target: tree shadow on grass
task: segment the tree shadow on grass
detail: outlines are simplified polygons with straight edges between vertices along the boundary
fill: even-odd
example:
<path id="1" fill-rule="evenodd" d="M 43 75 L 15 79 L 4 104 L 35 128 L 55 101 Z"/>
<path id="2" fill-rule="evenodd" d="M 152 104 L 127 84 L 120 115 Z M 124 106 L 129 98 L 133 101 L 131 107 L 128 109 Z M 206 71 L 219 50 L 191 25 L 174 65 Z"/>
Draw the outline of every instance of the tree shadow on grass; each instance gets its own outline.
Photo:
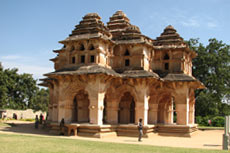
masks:
<path id="1" fill-rule="evenodd" d="M 31 134 L 48 135 L 52 135 L 49 132 L 48 128 L 44 128 L 43 125 L 39 125 L 39 128 L 37 129 L 35 129 L 35 124 L 33 122 L 23 123 L 15 123 L 11 122 L 9 123 L 4 123 L 10 126 L 3 127 L 5 126 L 1 127 L 0 126 L 0 131 L 20 133 L 27 134 Z"/>

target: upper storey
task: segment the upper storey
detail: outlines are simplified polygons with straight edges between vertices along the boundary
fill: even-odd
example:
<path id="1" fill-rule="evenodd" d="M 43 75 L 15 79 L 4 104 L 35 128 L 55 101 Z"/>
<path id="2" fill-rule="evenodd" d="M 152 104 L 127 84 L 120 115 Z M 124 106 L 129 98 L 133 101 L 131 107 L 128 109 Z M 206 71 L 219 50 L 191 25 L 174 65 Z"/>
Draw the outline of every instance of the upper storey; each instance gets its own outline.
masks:
<path id="1" fill-rule="evenodd" d="M 131 24 L 130 21 L 125 14 L 121 11 L 117 11 L 111 18 L 110 16 L 110 20 L 107 24 L 107 26 L 109 30 L 112 35 L 112 39 L 116 44 L 113 48 L 112 52 L 112 56 L 110 57 L 111 63 L 111 67 L 116 71 L 120 73 L 123 73 L 128 72 L 128 73 L 133 70 L 141 70 L 150 71 L 150 67 L 149 62 L 150 64 L 151 53 L 153 49 L 152 43 L 152 39 L 149 38 L 140 33 L 140 29 L 136 26 Z"/>
<path id="2" fill-rule="evenodd" d="M 173 73 L 183 73 L 188 75 L 192 75 L 192 59 L 197 56 L 195 52 L 190 50 L 188 46 L 180 36 L 174 28 L 173 26 L 169 25 L 164 30 L 162 34 L 155 40 L 153 44 L 154 48 L 154 54 L 152 62 L 152 70 L 154 71 L 158 71 L 159 73 L 164 72 Z"/>
<path id="3" fill-rule="evenodd" d="M 154 40 L 142 34 L 140 30 L 137 26 L 131 24 L 130 21 L 122 11 L 117 11 L 110 19 L 106 27 L 97 13 L 90 13 L 84 16 L 83 18 L 68 37 L 64 40 L 59 42 L 65 46 L 58 50 L 54 50 L 54 52 L 59 54 L 54 59 L 50 59 L 55 63 L 55 70 L 58 71 L 75 67 L 87 66 L 92 65 L 96 65 L 116 71 L 115 73 L 125 74 L 129 74 L 142 72 L 157 75 L 154 72 L 158 73 L 159 75 L 167 73 L 178 73 L 192 76 L 192 60 L 196 55 L 196 53 L 190 50 L 188 46 L 172 26 L 167 26 L 161 35 Z"/>
<path id="4" fill-rule="evenodd" d="M 108 59 L 107 57 L 111 49 L 112 44 L 113 46 L 113 41 L 111 40 L 112 36 L 108 29 L 101 20 L 100 16 L 96 13 L 89 13 L 83 17 L 83 19 L 79 24 L 75 26 L 75 28 L 69 36 L 64 40 L 59 42 L 64 44 L 63 48 L 59 50 L 55 50 L 54 52 L 59 53 L 57 57 L 51 60 L 55 62 L 55 70 L 63 69 L 64 68 L 69 68 L 78 65 L 92 64 L 96 64 L 101 65 L 107 67 L 108 65 Z"/>

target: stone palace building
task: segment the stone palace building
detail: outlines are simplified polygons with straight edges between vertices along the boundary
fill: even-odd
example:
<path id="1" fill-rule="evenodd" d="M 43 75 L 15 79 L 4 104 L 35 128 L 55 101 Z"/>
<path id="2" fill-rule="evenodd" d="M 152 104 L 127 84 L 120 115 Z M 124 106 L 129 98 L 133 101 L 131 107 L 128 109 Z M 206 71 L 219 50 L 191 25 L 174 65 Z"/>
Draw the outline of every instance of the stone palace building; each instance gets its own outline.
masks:
<path id="1" fill-rule="evenodd" d="M 54 62 L 55 71 L 44 75 L 46 76 L 41 85 L 48 87 L 50 92 L 49 115 L 51 130 L 57 129 L 58 123 L 64 118 L 68 131 L 68 135 L 72 133 L 76 135 L 100 137 L 109 136 L 134 136 L 138 134 L 137 125 L 138 120 L 142 117 L 144 128 L 144 136 L 147 137 L 153 133 L 165 135 L 190 136 L 192 132 L 196 130 L 196 124 L 194 124 L 194 107 L 195 103 L 194 90 L 204 88 L 204 85 L 192 76 L 192 61 L 197 55 L 194 51 L 190 50 L 188 46 L 172 26 L 170 25 L 166 27 L 161 35 L 155 39 L 150 38 L 142 34 L 137 26 L 131 24 L 126 15 L 121 11 L 117 11 L 110 19 L 106 27 L 97 13 L 90 13 L 84 16 L 82 20 L 65 40 L 59 42 L 64 45 L 62 48 L 54 51 L 58 55 L 54 58 L 50 60 Z"/>

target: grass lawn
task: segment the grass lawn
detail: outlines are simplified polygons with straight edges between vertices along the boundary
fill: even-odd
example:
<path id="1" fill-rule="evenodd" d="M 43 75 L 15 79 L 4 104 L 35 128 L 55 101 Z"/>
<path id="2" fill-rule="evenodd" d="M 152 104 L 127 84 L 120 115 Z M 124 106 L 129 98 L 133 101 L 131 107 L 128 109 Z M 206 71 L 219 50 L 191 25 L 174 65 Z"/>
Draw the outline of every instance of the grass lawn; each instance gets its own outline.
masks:
<path id="1" fill-rule="evenodd" d="M 180 148 L 162 147 L 143 145 L 126 144 L 112 143 L 99 142 L 82 140 L 72 139 L 58 138 L 44 137 L 34 136 L 16 135 L 4 134 L 0 134 L 0 153 L 220 153 L 228 151 L 215 150 L 193 149 Z"/>
<path id="2" fill-rule="evenodd" d="M 205 126 L 198 126 L 198 129 L 211 130 L 224 130 L 224 127 L 219 127 Z"/>

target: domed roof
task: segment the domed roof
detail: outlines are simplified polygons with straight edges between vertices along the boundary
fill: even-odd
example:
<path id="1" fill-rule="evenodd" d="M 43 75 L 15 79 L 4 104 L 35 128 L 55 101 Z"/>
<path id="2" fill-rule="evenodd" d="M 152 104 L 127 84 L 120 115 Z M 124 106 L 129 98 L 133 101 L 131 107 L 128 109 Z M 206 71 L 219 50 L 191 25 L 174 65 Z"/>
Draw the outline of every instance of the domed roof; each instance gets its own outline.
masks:
<path id="1" fill-rule="evenodd" d="M 84 16 L 82 21 L 77 25 L 76 24 L 75 28 L 70 35 L 70 37 L 72 36 L 88 34 L 89 39 L 91 34 L 96 34 L 100 33 L 106 37 L 111 37 L 111 34 L 110 34 L 108 29 L 100 19 L 102 18 L 96 13 L 89 13 Z"/>
<path id="2" fill-rule="evenodd" d="M 120 36 L 126 29 L 128 27 L 131 25 L 129 20 L 126 15 L 126 14 L 119 10 L 120 11 L 118 11 L 110 17 L 110 21 L 107 24 L 107 26 L 109 30 L 113 37 L 112 39 L 115 40 L 119 37 L 120 37 Z"/>
<path id="3" fill-rule="evenodd" d="M 186 46 L 186 44 L 183 39 L 177 32 L 172 25 L 168 25 L 164 30 L 164 32 L 159 36 L 161 37 L 157 37 L 156 41 L 154 42 L 154 46 L 167 46 L 167 47 L 175 45 L 180 46 Z"/>
<path id="4" fill-rule="evenodd" d="M 101 19 L 101 17 L 96 13 L 90 13 L 86 14 L 83 18 L 83 19 L 94 18 Z"/>

